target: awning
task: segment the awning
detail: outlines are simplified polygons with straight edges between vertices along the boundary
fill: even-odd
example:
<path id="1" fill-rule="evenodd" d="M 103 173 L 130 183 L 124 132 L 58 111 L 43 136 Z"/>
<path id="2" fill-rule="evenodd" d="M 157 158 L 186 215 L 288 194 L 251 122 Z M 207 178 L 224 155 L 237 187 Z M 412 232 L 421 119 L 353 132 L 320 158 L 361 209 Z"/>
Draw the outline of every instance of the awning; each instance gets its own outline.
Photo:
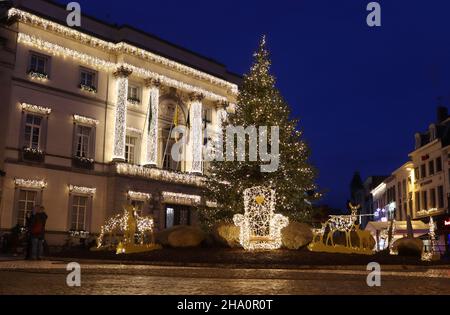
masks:
<path id="1" fill-rule="evenodd" d="M 390 226 L 390 222 L 369 222 L 364 230 L 370 231 L 372 235 L 376 236 L 378 230 L 379 231 L 388 230 Z M 429 233 L 429 225 L 421 221 L 412 221 L 412 225 L 413 229 L 414 237 L 419 237 Z M 407 235 L 407 221 L 394 221 L 394 235 Z"/>

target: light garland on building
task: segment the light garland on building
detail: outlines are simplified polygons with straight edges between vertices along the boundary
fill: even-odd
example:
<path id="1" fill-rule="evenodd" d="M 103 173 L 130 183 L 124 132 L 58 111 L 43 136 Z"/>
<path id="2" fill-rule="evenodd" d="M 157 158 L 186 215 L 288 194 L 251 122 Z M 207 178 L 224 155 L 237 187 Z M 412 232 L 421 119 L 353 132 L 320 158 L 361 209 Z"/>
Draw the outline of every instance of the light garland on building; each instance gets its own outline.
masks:
<path id="1" fill-rule="evenodd" d="M 176 204 L 187 205 L 192 205 L 192 206 L 200 204 L 201 200 L 201 196 L 197 195 L 192 195 L 180 193 L 166 192 L 162 192 L 162 198 L 164 203 Z"/>
<path id="2" fill-rule="evenodd" d="M 205 180 L 203 177 L 192 174 L 188 174 L 176 173 L 158 169 L 154 168 L 148 168 L 140 166 L 123 163 L 116 163 L 116 172 L 121 175 L 134 176 L 160 181 L 179 184 L 192 185 L 201 187 L 205 185 Z"/>
<path id="3" fill-rule="evenodd" d="M 68 48 L 52 43 L 24 33 L 18 33 L 18 42 L 44 51 L 55 56 L 59 56 L 70 57 L 90 67 L 97 69 L 108 71 L 114 71 L 118 68 L 126 68 L 133 72 L 137 76 L 146 79 L 150 78 L 160 81 L 162 84 L 191 93 L 196 93 L 203 94 L 208 99 L 215 101 L 225 101 L 229 100 L 225 97 L 206 90 L 168 77 L 146 69 L 141 68 L 125 63 L 115 63 L 102 59 Z"/>
<path id="4" fill-rule="evenodd" d="M 51 114 L 52 110 L 51 108 L 44 107 L 36 105 L 34 105 L 26 103 L 21 103 L 20 106 L 21 110 L 24 111 L 35 113 L 43 115 L 47 115 Z"/>
<path id="5" fill-rule="evenodd" d="M 147 201 L 152 199 L 152 194 L 140 192 L 133 191 L 129 190 L 131 191 L 128 191 L 128 197 L 133 200 L 140 200 Z"/>
<path id="6" fill-rule="evenodd" d="M 192 167 L 191 172 L 201 174 L 202 172 L 202 163 L 203 145 L 202 110 L 202 106 L 201 99 L 204 97 L 200 95 L 194 95 L 190 110 L 192 119 L 191 133 L 192 145 Z"/>
<path id="7" fill-rule="evenodd" d="M 111 62 L 68 48 L 43 40 L 34 36 L 29 35 L 24 33 L 18 33 L 18 42 L 46 52 L 54 56 L 59 56 L 70 57 L 81 62 L 86 65 L 92 67 L 96 69 L 100 69 L 108 71 L 116 68 L 117 67 L 116 63 Z"/>
<path id="8" fill-rule="evenodd" d="M 85 187 L 73 185 L 69 185 L 69 192 L 72 194 L 78 194 L 91 195 L 95 195 L 96 193 L 96 188 Z"/>
<path id="9" fill-rule="evenodd" d="M 127 127 L 127 133 L 130 134 L 138 136 L 142 136 L 142 131 L 140 129 L 132 127 Z"/>
<path id="10" fill-rule="evenodd" d="M 48 184 L 44 180 L 40 180 L 22 179 L 16 179 L 18 178 L 14 179 L 15 186 L 21 188 L 41 189 L 45 189 L 46 188 Z"/>
<path id="11" fill-rule="evenodd" d="M 128 77 L 124 74 L 119 74 L 117 78 L 117 99 L 115 112 L 114 137 L 114 142 L 113 159 L 120 160 L 125 160 L 125 154 L 126 132 L 127 110 Z"/>
<path id="12" fill-rule="evenodd" d="M 116 44 L 105 41 L 51 21 L 42 18 L 27 12 L 12 7 L 8 12 L 8 19 L 16 18 L 23 23 L 32 25 L 58 34 L 66 38 L 70 38 L 95 48 L 99 48 L 106 51 L 119 54 L 129 54 L 154 63 L 158 64 L 176 71 L 210 83 L 222 87 L 227 88 L 233 95 L 237 95 L 238 91 L 238 86 L 234 84 L 206 73 L 163 57 L 142 49 L 138 48 L 127 43 L 121 42 Z"/>
<path id="13" fill-rule="evenodd" d="M 83 124 L 94 126 L 96 126 L 99 124 L 99 120 L 97 120 L 93 118 L 83 116 L 75 114 L 73 116 L 74 122 L 78 123 Z"/>
<path id="14" fill-rule="evenodd" d="M 279 214 L 275 214 L 275 191 L 264 187 L 259 186 L 244 190 L 245 215 L 239 214 L 234 216 L 233 220 L 236 226 L 240 227 L 240 244 L 247 250 L 272 250 L 280 248 L 282 244 L 281 237 L 281 229 L 289 225 L 289 219 Z"/>
<path id="15" fill-rule="evenodd" d="M 145 139 L 146 151 L 146 165 L 155 166 L 157 165 L 158 153 L 158 137 L 157 135 L 159 126 L 159 97 L 160 93 L 158 85 L 160 84 L 159 81 L 147 80 L 147 84 L 150 85 L 150 95 L 148 108 L 147 115 Z"/>

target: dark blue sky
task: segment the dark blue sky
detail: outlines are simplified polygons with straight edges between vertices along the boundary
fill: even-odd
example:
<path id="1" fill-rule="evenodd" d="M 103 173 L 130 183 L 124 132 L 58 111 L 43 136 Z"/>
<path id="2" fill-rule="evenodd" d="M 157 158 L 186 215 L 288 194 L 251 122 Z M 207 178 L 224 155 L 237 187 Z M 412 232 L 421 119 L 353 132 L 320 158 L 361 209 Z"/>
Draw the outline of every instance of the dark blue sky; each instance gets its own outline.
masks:
<path id="1" fill-rule="evenodd" d="M 172 1 L 139 1 L 81 0 L 82 10 L 103 20 L 120 24 L 129 24 L 226 64 L 231 71 L 244 73 L 248 71 L 261 34 L 267 34 L 273 62 L 273 72 L 278 80 L 278 87 L 293 109 L 294 115 L 301 119 L 301 127 L 312 150 L 312 161 L 320 171 L 319 186 L 329 191 L 322 203 L 343 208 L 349 194 L 349 183 L 355 170 L 359 170 L 363 177 L 370 175 L 389 174 L 408 159 L 408 153 L 413 150 L 415 132 L 425 130 L 434 119 L 437 99 L 441 95 L 446 106 L 450 97 L 450 0 L 418 1 L 401 0 L 391 1 L 379 1 L 382 7 L 382 27 L 376 29 L 367 27 L 366 21 L 368 0 L 282 0 L 276 1 L 248 0 L 208 1 L 204 0 Z"/>

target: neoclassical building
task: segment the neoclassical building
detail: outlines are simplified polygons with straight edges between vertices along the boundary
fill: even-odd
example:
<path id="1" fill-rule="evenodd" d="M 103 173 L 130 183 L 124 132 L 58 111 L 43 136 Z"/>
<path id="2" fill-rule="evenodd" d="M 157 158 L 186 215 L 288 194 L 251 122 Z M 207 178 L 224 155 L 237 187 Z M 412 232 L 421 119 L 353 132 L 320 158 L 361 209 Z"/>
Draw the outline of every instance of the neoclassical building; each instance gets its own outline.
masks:
<path id="1" fill-rule="evenodd" d="M 202 149 L 206 141 L 213 138 L 227 113 L 233 109 L 241 78 L 227 71 L 226 67 L 216 62 L 133 28 L 113 26 L 83 15 L 81 28 L 71 28 L 66 25 L 67 10 L 63 7 L 46 0 L 14 1 L 12 7 L 3 5 L 1 14 L 0 37 L 0 158 L 1 182 L 0 229 L 4 231 L 23 224 L 34 205 L 43 204 L 49 216 L 47 226 L 49 243 L 62 242 L 70 231 L 84 231 L 96 234 L 107 217 L 121 211 L 123 204 L 133 204 L 141 214 L 154 216 L 157 230 L 180 224 L 196 224 L 195 205 L 206 202 L 200 193 L 204 180 L 203 175 L 207 167 L 202 160 Z M 189 127 L 184 141 L 180 146 L 181 134 L 174 133 L 173 129 L 182 126 Z M 183 161 L 175 161 L 170 153 L 176 143 Z"/>

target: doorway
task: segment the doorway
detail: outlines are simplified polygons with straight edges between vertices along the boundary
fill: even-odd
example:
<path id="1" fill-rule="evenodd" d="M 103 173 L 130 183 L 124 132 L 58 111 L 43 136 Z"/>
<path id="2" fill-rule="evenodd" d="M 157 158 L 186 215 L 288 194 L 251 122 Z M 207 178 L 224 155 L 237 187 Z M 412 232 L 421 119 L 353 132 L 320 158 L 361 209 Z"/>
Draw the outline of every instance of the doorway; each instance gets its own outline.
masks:
<path id="1" fill-rule="evenodd" d="M 166 229 L 179 225 L 190 225 L 191 223 L 191 207 L 187 206 L 179 205 L 165 205 L 165 227 Z"/>

